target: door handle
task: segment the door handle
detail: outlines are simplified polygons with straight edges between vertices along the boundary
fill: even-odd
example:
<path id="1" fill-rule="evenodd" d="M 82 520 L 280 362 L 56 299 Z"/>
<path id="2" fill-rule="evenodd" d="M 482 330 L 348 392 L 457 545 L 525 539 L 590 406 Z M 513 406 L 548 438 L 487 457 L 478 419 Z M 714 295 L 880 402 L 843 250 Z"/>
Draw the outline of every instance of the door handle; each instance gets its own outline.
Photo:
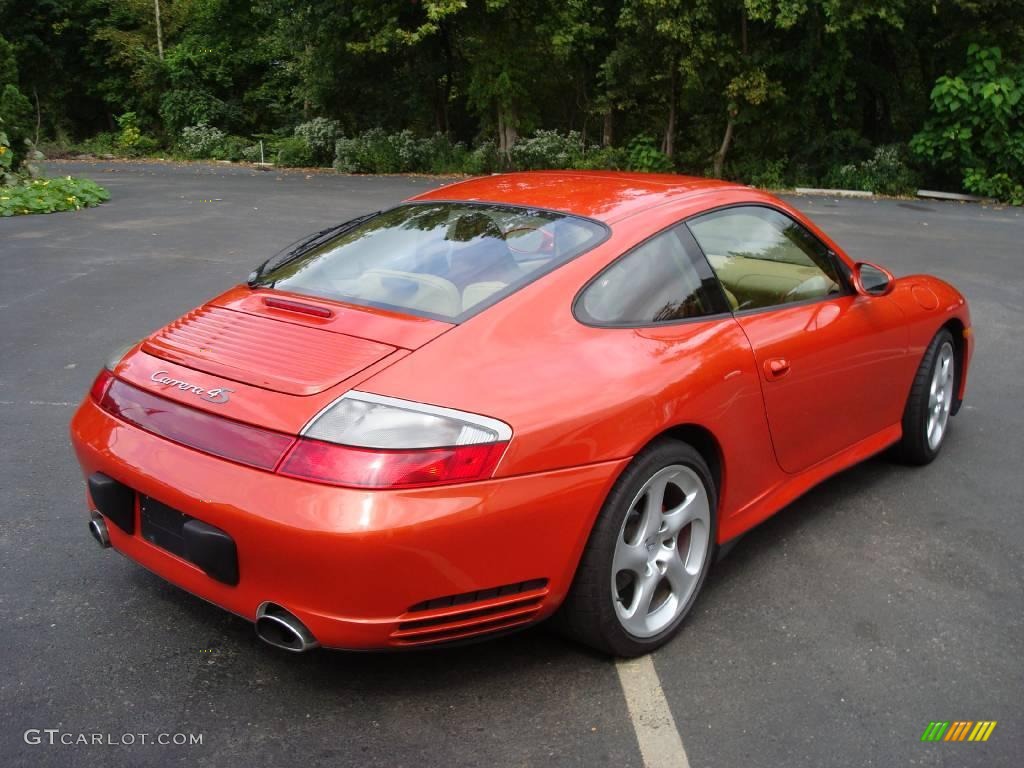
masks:
<path id="1" fill-rule="evenodd" d="M 770 380 L 777 380 L 787 375 L 791 369 L 790 362 L 784 358 L 770 358 L 764 362 L 764 370 L 766 378 Z"/>

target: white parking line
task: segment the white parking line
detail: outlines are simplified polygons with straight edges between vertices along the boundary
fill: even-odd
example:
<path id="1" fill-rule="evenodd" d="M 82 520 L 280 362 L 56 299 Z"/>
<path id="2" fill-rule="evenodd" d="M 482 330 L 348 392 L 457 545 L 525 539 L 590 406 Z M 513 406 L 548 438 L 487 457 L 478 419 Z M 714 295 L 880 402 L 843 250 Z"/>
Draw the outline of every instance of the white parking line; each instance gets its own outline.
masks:
<path id="1" fill-rule="evenodd" d="M 690 768 L 681 738 L 670 710 L 650 655 L 634 659 L 616 661 L 616 667 L 634 729 L 636 733 L 645 768 Z"/>

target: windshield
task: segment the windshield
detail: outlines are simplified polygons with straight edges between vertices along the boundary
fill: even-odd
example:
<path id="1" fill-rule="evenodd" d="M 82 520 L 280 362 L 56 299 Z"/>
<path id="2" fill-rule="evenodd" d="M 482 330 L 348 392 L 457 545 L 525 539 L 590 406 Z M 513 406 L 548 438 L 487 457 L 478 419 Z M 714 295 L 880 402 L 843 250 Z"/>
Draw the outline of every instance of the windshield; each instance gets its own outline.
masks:
<path id="1" fill-rule="evenodd" d="M 591 220 L 545 211 L 484 204 L 439 202 L 406 204 L 376 215 L 299 255 L 259 272 L 252 285 L 278 288 L 302 294 L 391 309 L 455 322 L 465 319 L 591 247 L 604 237 L 606 229 Z"/>

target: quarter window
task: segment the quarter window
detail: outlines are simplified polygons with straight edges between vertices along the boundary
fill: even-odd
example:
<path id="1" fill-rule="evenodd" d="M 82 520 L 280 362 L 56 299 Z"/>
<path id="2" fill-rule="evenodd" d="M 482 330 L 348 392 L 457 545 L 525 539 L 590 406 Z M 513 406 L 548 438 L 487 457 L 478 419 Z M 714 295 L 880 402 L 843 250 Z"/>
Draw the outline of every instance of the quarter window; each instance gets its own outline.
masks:
<path id="1" fill-rule="evenodd" d="M 716 313 L 725 309 L 715 278 L 685 227 L 681 225 L 649 239 L 616 261 L 587 286 L 577 306 L 577 312 L 584 321 L 596 324 L 638 326 L 677 321 Z"/>
<path id="2" fill-rule="evenodd" d="M 754 309 L 824 298 L 842 292 L 841 283 L 827 248 L 800 224 L 784 214 L 772 209 L 752 206 L 726 209 L 703 215 L 690 221 L 689 227 L 722 285 L 730 304 L 737 310 Z"/>

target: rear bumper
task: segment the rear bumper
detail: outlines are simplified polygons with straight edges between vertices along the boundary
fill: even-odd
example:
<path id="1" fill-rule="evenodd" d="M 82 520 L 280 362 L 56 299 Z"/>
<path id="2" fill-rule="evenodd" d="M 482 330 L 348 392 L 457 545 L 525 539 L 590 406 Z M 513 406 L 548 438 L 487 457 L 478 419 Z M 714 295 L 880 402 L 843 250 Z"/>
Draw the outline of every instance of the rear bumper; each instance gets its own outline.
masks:
<path id="1" fill-rule="evenodd" d="M 556 471 L 455 486 L 399 491 L 364 491 L 323 486 L 245 467 L 175 444 L 118 421 L 87 399 L 72 418 L 71 440 L 86 477 L 100 471 L 140 493 L 228 533 L 237 546 L 239 580 L 234 586 L 213 579 L 197 566 L 143 539 L 137 523 L 133 535 L 109 525 L 110 544 L 118 551 L 172 583 L 253 622 L 260 604 L 270 601 L 293 612 L 325 647 L 356 649 L 402 647 L 461 639 L 538 621 L 552 613 L 565 597 L 593 521 L 610 487 L 628 459 Z"/>

